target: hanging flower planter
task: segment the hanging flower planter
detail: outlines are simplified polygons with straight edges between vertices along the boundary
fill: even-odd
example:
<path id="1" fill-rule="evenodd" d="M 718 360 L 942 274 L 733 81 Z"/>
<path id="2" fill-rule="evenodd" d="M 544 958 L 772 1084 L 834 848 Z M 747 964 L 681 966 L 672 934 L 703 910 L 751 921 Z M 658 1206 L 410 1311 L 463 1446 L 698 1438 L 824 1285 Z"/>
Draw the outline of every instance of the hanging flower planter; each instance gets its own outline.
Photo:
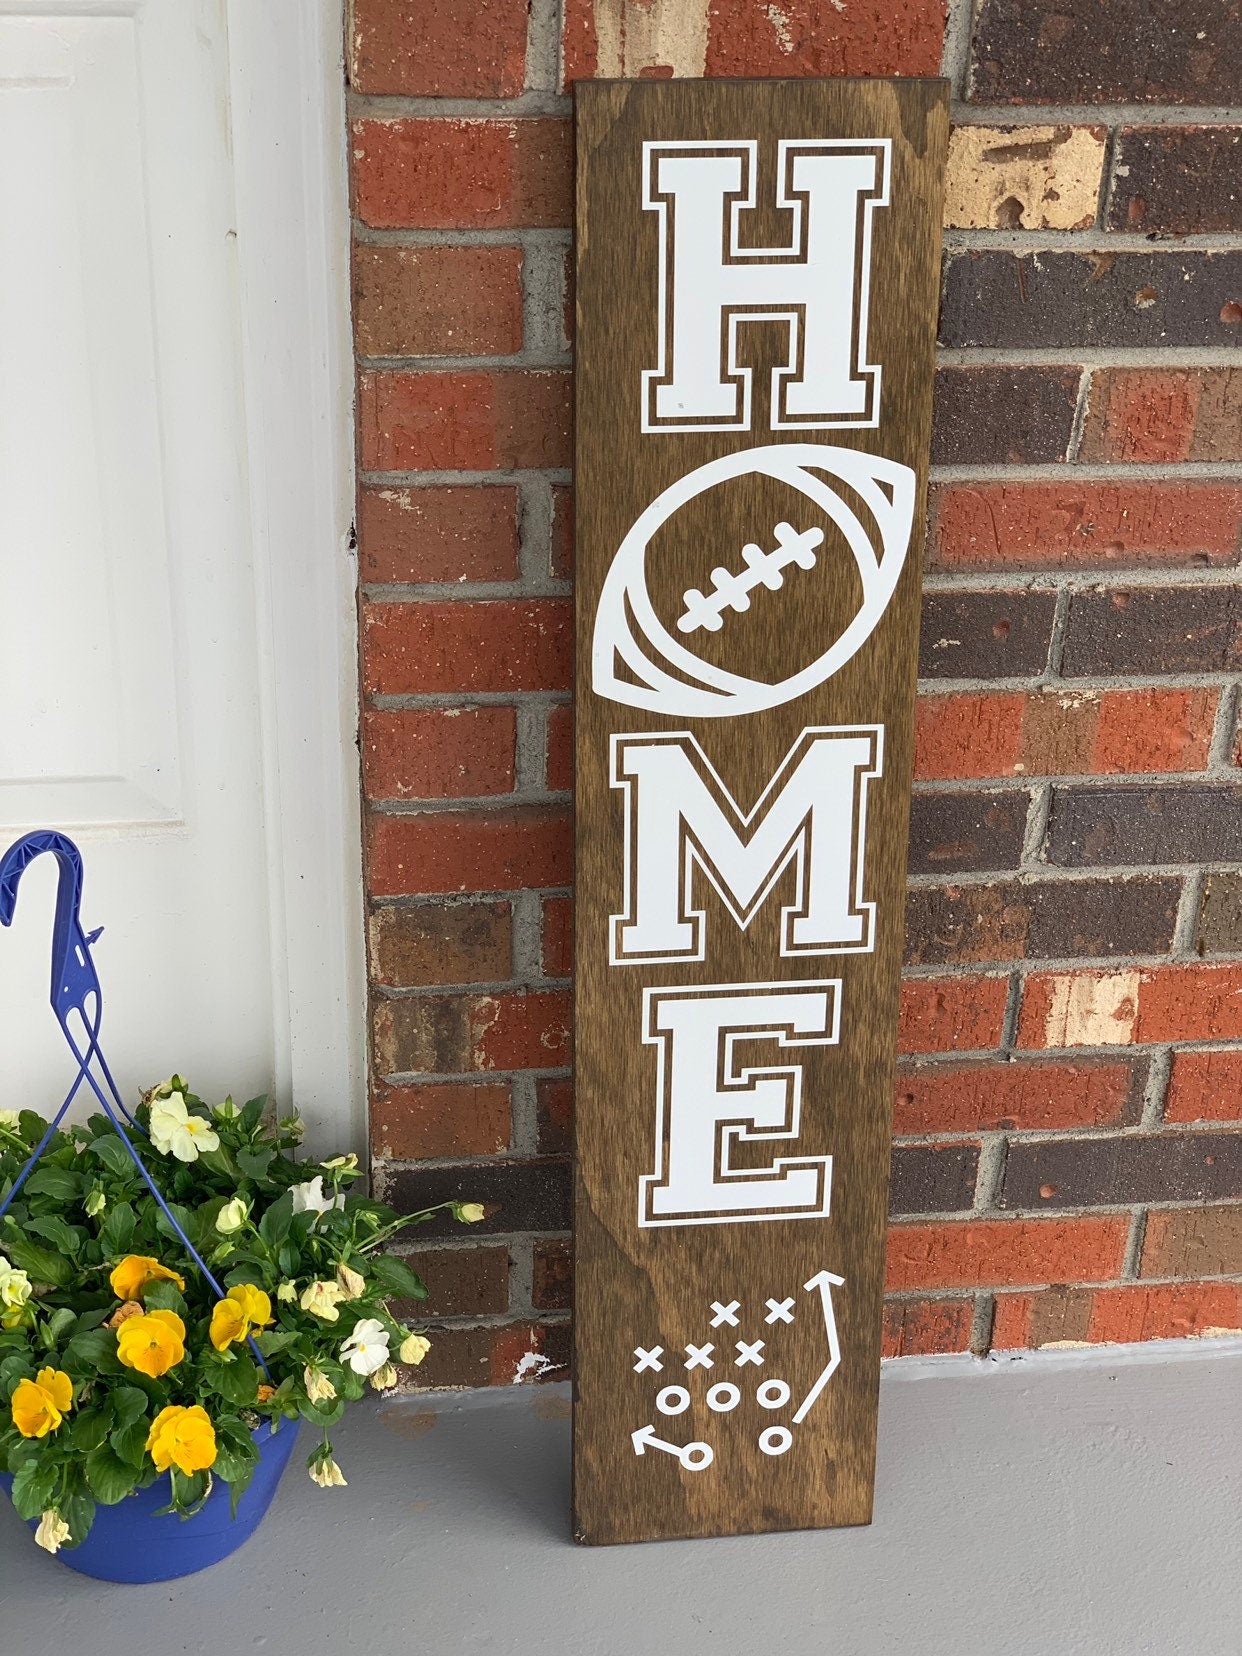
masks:
<path id="1" fill-rule="evenodd" d="M 351 1402 L 397 1383 L 396 1362 L 421 1363 L 431 1342 L 395 1318 L 389 1299 L 422 1300 L 426 1289 L 406 1263 L 380 1251 L 393 1236 L 441 1209 L 404 1217 L 356 1189 L 358 1157 L 344 1154 L 313 1166 L 296 1158 L 302 1130 L 296 1116 L 276 1117 L 264 1098 L 209 1107 L 176 1075 L 143 1095 L 132 1115 L 125 1106 L 99 1049 L 100 987 L 78 914 L 83 864 L 76 847 L 61 834 L 26 835 L 0 861 L 0 922 L 11 922 L 20 872 L 42 850 L 56 854 L 61 870 L 53 944 L 52 1004 L 79 1067 L 73 1086 L 51 1123 L 33 1111 L 0 1111 L 0 1480 L 39 1544 L 82 1573 L 123 1583 L 166 1580 L 201 1569 L 230 1554 L 254 1532 L 270 1504 L 303 1420 L 320 1433 L 307 1465 L 320 1487 L 344 1486 L 328 1434 Z M 60 1125 L 83 1087 L 102 1108 L 84 1124 Z M 463 1223 L 484 1217 L 478 1204 L 445 1203 Z"/>

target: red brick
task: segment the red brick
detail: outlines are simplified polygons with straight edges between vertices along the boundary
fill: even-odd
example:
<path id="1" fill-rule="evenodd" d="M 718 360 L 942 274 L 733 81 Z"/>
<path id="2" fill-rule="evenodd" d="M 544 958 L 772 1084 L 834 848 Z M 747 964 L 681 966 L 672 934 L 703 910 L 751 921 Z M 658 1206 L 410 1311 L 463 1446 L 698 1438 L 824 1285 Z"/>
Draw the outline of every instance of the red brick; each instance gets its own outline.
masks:
<path id="1" fill-rule="evenodd" d="M 561 1067 L 570 1060 L 570 997 L 567 991 L 545 990 L 484 995 L 420 996 L 380 1000 L 373 1009 L 376 1067 L 382 1074 L 401 1073 L 457 1074 Z"/>
<path id="2" fill-rule="evenodd" d="M 513 790 L 515 771 L 516 713 L 511 707 L 490 706 L 478 708 L 442 709 L 364 710 L 362 726 L 363 771 L 367 798 L 377 800 L 461 798 L 504 794 Z"/>
<path id="3" fill-rule="evenodd" d="M 554 791 L 568 791 L 572 789 L 574 776 L 573 734 L 574 722 L 572 705 L 556 705 L 549 711 L 547 738 L 547 787 Z"/>
<path id="4" fill-rule="evenodd" d="M 1169 965 L 1101 972 L 1031 974 L 1026 980 L 1018 1030 L 1018 1045 L 1022 1048 L 1154 1044 L 1176 1041 L 1242 1040 L 1242 966 Z"/>
<path id="5" fill-rule="evenodd" d="M 898 1224 L 888 1228 L 886 1284 L 890 1290 L 995 1286 L 1105 1280 L 1119 1274 L 1130 1225 L 1127 1214 L 1103 1217 Z"/>
<path id="6" fill-rule="evenodd" d="M 567 487 L 559 485 L 553 487 L 552 543 L 551 568 L 553 575 L 559 578 L 571 578 L 573 571 L 574 530 L 572 491 Z"/>
<path id="7" fill-rule="evenodd" d="M 411 488 L 365 487 L 358 496 L 360 573 L 363 583 L 411 583 L 512 581 L 519 577 L 518 491 L 507 485 Z"/>
<path id="8" fill-rule="evenodd" d="M 903 1356 L 962 1352 L 969 1349 L 974 1307 L 973 1299 L 890 1299 L 885 1302 L 883 1317 L 882 1356 L 888 1358 Z"/>
<path id="9" fill-rule="evenodd" d="M 418 1368 L 400 1367 L 401 1387 L 408 1391 L 470 1388 L 482 1386 L 563 1381 L 569 1377 L 569 1345 L 567 1324 L 515 1324 L 501 1327 L 462 1328 L 457 1326 L 430 1330 L 431 1350 Z"/>
<path id="10" fill-rule="evenodd" d="M 564 690 L 571 684 L 572 618 L 570 602 L 561 599 L 505 600 L 368 604 L 362 614 L 364 685 L 368 695 L 539 690 Z"/>
<path id="11" fill-rule="evenodd" d="M 353 252 L 354 329 L 358 355 L 365 357 L 507 355 L 521 350 L 523 331 L 521 248 L 503 246 L 443 246 L 415 248 L 358 243 Z"/>
<path id="12" fill-rule="evenodd" d="M 998 1350 L 1057 1343 L 1132 1343 L 1155 1339 L 1193 1337 L 1207 1333 L 1242 1333 L 1242 1284 L 1204 1281 L 1169 1285 L 1121 1285 L 1078 1290 L 1054 1290 L 1043 1294 L 998 1296 L 993 1345 Z"/>
<path id="13" fill-rule="evenodd" d="M 512 916 L 509 902 L 423 902 L 413 905 L 379 904 L 368 919 L 369 964 L 373 982 L 389 987 L 434 987 L 448 984 L 463 985 L 504 981 L 512 976 Z"/>
<path id="14" fill-rule="evenodd" d="M 897 1050 L 903 1053 L 931 1053 L 956 1050 L 981 1050 L 1000 1046 L 1009 983 L 1007 976 L 958 976 L 935 979 L 913 979 L 902 982 Z"/>
<path id="15" fill-rule="evenodd" d="M 1242 1048 L 1174 1052 L 1163 1118 L 1168 1122 L 1219 1121 L 1234 1121 L 1242 1119 Z"/>
<path id="16" fill-rule="evenodd" d="M 1088 461 L 1133 462 L 1236 461 L 1242 458 L 1242 370 L 1215 367 L 1167 370 L 1113 369 L 1097 371 L 1092 377 L 1089 415 L 1084 429 L 1079 458 Z"/>
<path id="17" fill-rule="evenodd" d="M 350 52 L 350 82 L 356 91 L 373 95 L 503 98 L 518 96 L 524 88 L 528 0 L 436 0 L 434 6 L 415 0 L 354 0 Z"/>
<path id="18" fill-rule="evenodd" d="M 947 7 L 942 0 L 853 0 L 841 9 L 821 5 L 818 0 L 788 0 L 780 9 L 756 6 L 749 0 L 711 0 L 705 74 L 733 77 L 778 76 L 938 76 Z"/>
<path id="19" fill-rule="evenodd" d="M 542 968 L 545 976 L 556 978 L 568 976 L 572 970 L 573 934 L 573 901 L 566 896 L 544 899 L 542 917 Z"/>
<path id="20" fill-rule="evenodd" d="M 1215 690 L 1161 689 L 1093 693 L 1062 690 L 1031 693 L 955 693 L 922 695 L 916 706 L 915 776 L 920 780 L 960 780 L 1019 775 L 1141 774 L 1204 768 L 1208 759 L 1219 692 Z"/>
<path id="21" fill-rule="evenodd" d="M 568 1154 L 572 1148 L 573 1130 L 573 1094 L 571 1080 L 558 1078 L 545 1078 L 537 1081 L 537 1148 L 540 1155 Z"/>
<path id="22" fill-rule="evenodd" d="M 938 75 L 945 19 L 943 0 L 856 0 L 847 7 L 826 7 L 813 0 L 793 0 L 780 9 L 756 7 L 747 0 L 703 0 L 683 9 L 679 28 L 642 27 L 646 5 L 621 13 L 608 9 L 612 24 L 602 38 L 596 22 L 601 0 L 568 0 L 564 28 L 564 84 L 583 78 L 664 78 L 668 76 L 785 77 L 801 76 Z"/>
<path id="23" fill-rule="evenodd" d="M 508 120 L 417 118 L 383 121 L 371 119 L 356 121 L 351 129 L 355 209 L 365 224 L 375 227 L 463 229 L 529 227 L 567 227 L 571 221 L 572 199 L 571 133 L 569 120 L 530 118 Z"/>
<path id="24" fill-rule="evenodd" d="M 567 886 L 572 874 L 572 822 L 568 812 L 558 808 L 533 806 L 504 811 L 446 812 L 394 815 L 372 814 L 368 827 L 368 868 L 371 894 L 377 897 L 471 891 L 483 892 Z"/>
<path id="25" fill-rule="evenodd" d="M 509 1086 L 503 1083 L 440 1083 L 421 1085 L 388 1085 L 381 1081 L 373 1087 L 371 1102 L 371 1141 L 376 1156 L 401 1160 L 494 1154 L 511 1148 Z"/>
<path id="26" fill-rule="evenodd" d="M 1242 521 L 1242 488 L 1233 485 L 1191 482 L 1112 483 L 1070 480 L 1053 482 L 948 484 L 935 491 L 928 562 L 939 568 L 1056 568 L 1065 567 L 1226 564 L 1237 559 Z"/>
<path id="27" fill-rule="evenodd" d="M 931 1064 L 905 1067 L 898 1073 L 893 1127 L 896 1134 L 945 1133 L 1002 1129 L 1039 1130 L 1131 1124 L 1137 1120 L 1146 1068 L 1132 1063 L 994 1062 L 975 1064 Z"/>
<path id="28" fill-rule="evenodd" d="M 424 470 L 481 471 L 566 467 L 570 461 L 569 375 L 565 372 L 506 369 L 491 371 L 364 371 L 358 378 L 358 418 L 360 465 L 364 471 L 415 472 Z"/>

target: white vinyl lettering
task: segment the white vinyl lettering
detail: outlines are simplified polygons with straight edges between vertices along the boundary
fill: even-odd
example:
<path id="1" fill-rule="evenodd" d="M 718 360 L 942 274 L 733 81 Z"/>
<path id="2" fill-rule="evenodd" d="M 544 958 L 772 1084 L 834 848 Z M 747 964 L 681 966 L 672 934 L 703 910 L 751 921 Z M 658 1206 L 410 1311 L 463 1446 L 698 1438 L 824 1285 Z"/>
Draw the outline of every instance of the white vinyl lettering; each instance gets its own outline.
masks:
<path id="1" fill-rule="evenodd" d="M 677 991 L 649 989 L 644 992 L 644 1041 L 658 1048 L 656 1171 L 640 1179 L 639 1226 L 649 1227 L 790 1218 L 821 1218 L 829 1214 L 831 1157 L 775 1157 L 767 1167 L 737 1167 L 732 1159 L 737 1148 L 762 1142 L 797 1141 L 800 1127 L 803 1071 L 796 1063 L 761 1065 L 745 1062 L 741 1052 L 759 1042 L 773 1042 L 782 1049 L 833 1044 L 838 1040 L 840 981 L 724 985 Z"/>
<path id="2" fill-rule="evenodd" d="M 696 867 L 715 889 L 739 927 L 746 929 L 785 869 L 794 866 L 796 899 L 782 910 L 782 956 L 871 951 L 874 905 L 862 900 L 867 782 L 882 771 L 882 726 L 804 729 L 751 811 L 743 812 L 711 765 L 694 734 L 683 732 L 613 735 L 613 785 L 625 795 L 625 912 L 611 919 L 610 958 L 612 965 L 705 959 L 705 916 L 693 907 L 693 874 Z"/>
<path id="3" fill-rule="evenodd" d="M 770 422 L 773 430 L 874 426 L 878 423 L 880 370 L 865 362 L 872 211 L 888 202 L 890 141 L 876 140 L 781 140 L 777 147 L 776 205 L 791 215 L 792 239 L 781 247 L 743 246 L 742 214 L 757 205 L 758 141 L 647 142 L 644 146 L 644 207 L 659 214 L 660 249 L 659 367 L 644 374 L 642 430 L 751 430 L 751 372 L 739 364 L 739 329 L 745 322 L 776 321 L 785 324 L 790 340 L 786 363 L 773 369 Z"/>

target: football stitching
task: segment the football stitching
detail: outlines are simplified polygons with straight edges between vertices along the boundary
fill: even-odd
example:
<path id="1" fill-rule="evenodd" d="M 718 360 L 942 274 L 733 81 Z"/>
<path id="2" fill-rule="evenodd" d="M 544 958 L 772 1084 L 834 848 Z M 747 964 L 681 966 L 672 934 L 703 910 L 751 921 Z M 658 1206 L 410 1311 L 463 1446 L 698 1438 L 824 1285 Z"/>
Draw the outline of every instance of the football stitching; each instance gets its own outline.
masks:
<path id="1" fill-rule="evenodd" d="M 746 569 L 735 574 L 719 565 L 710 572 L 714 590 L 710 595 L 692 587 L 683 593 L 685 612 L 677 621 L 678 630 L 686 635 L 701 629 L 718 633 L 722 628 L 725 609 L 742 612 L 750 608 L 750 593 L 759 585 L 775 592 L 784 584 L 784 571 L 793 564 L 809 571 L 816 563 L 815 549 L 824 541 L 823 529 L 811 528 L 799 534 L 789 523 L 782 521 L 773 530 L 777 548 L 766 554 L 757 544 L 748 543 L 741 550 Z"/>

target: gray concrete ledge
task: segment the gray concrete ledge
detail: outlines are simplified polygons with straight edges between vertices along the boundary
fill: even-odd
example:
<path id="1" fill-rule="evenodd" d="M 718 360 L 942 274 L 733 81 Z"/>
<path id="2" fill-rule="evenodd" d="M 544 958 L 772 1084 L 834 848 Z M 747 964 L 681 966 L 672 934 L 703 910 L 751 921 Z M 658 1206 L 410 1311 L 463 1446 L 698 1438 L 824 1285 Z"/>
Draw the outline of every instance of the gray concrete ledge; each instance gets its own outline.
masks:
<path id="1" fill-rule="evenodd" d="M 568 1538 L 569 1398 L 563 1386 L 408 1398 L 361 1407 L 335 1437 L 349 1489 L 319 1492 L 304 1475 L 305 1438 L 263 1528 L 237 1556 L 201 1576 L 150 1588 L 108 1587 L 74 1575 L 35 1549 L 6 1501 L 0 1511 L 0 1653 L 4 1656 L 141 1656 L 196 1652 L 312 1656 L 349 1650 L 384 1656 L 487 1652 L 491 1656 L 905 1656 L 1239 1656 L 1238 1580 L 1242 1577 L 1242 1341 L 1226 1340 L 988 1359 L 933 1359 L 885 1365 L 875 1523 L 868 1529 L 599 1549 L 577 1549 Z"/>

